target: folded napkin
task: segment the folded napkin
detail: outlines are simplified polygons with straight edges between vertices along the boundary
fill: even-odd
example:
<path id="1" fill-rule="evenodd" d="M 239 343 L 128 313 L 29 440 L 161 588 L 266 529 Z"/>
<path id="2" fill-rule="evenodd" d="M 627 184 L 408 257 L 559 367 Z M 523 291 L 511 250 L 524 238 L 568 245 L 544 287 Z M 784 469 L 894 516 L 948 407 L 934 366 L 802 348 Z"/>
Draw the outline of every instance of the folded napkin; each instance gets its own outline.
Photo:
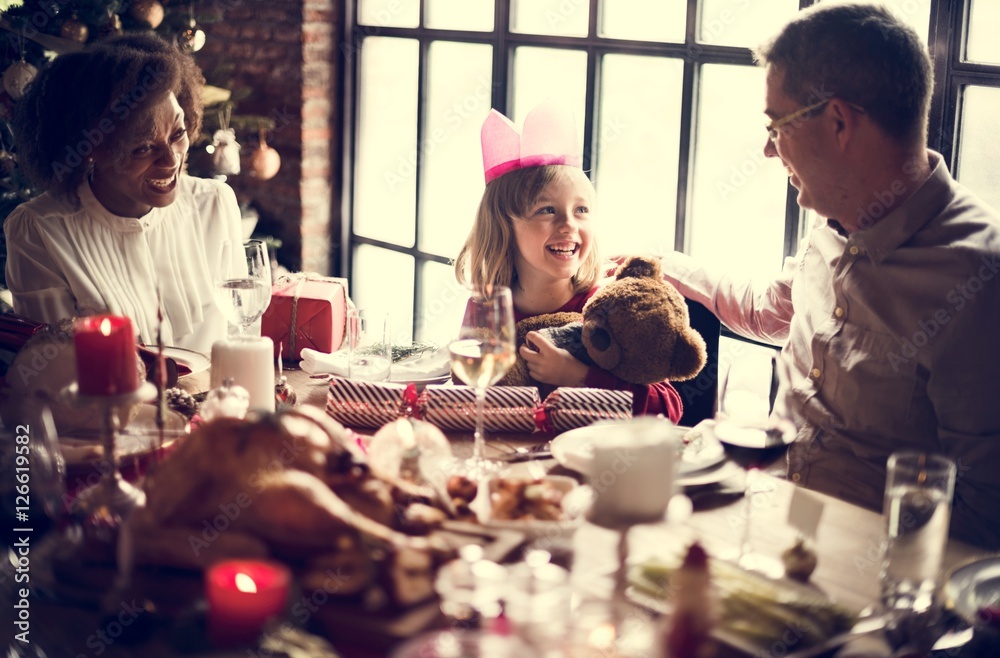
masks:
<path id="1" fill-rule="evenodd" d="M 446 346 L 435 350 L 430 350 L 392 364 L 390 378 L 392 382 L 411 382 L 447 376 L 450 372 L 450 357 Z M 324 353 L 308 348 L 302 348 L 300 368 L 309 374 L 331 374 L 341 377 L 348 377 L 348 358 L 347 349 L 331 353 Z"/>

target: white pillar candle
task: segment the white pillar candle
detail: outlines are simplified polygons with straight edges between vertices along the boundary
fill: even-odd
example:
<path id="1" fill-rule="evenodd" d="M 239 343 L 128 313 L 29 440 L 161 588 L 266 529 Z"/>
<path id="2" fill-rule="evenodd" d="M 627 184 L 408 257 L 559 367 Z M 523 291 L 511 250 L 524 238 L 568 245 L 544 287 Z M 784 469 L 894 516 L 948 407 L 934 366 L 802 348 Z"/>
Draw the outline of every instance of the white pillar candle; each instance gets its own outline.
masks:
<path id="1" fill-rule="evenodd" d="M 651 418 L 641 418 L 626 422 L 607 425 L 608 435 L 593 442 L 593 460 L 588 470 L 590 484 L 594 491 L 594 499 L 588 518 L 592 523 L 611 528 L 625 527 L 636 524 L 662 521 L 674 489 L 675 471 L 679 446 L 673 424 Z"/>
<path id="2" fill-rule="evenodd" d="M 275 380 L 273 342 L 269 337 L 242 336 L 215 342 L 212 347 L 211 362 L 211 388 L 221 387 L 225 380 L 231 378 L 233 383 L 243 387 L 248 391 L 250 398 L 249 408 L 267 411 L 275 411 Z"/>

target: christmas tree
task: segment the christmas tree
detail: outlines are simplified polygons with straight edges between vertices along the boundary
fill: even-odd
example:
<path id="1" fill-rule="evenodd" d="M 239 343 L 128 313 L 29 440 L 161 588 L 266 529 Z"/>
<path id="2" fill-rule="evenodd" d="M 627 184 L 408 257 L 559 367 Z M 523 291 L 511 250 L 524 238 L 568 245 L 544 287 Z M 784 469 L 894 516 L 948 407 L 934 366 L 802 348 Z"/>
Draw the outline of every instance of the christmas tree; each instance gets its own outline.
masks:
<path id="1" fill-rule="evenodd" d="M 221 20 L 223 7 L 218 0 L 185 0 L 181 2 L 153 0 L 0 0 L 0 37 L 3 41 L 0 63 L 2 86 L 0 93 L 0 222 L 18 205 L 39 193 L 19 171 L 13 149 L 11 121 L 15 105 L 33 79 L 55 56 L 84 48 L 86 44 L 130 31 L 155 31 L 161 37 L 196 55 L 208 38 L 203 28 Z M 204 71 L 207 83 L 205 87 L 203 134 L 193 138 L 188 160 L 188 174 L 221 178 L 245 173 L 263 180 L 274 177 L 280 165 L 278 153 L 266 145 L 266 132 L 274 128 L 274 118 L 239 114 L 237 106 L 253 92 L 250 88 L 230 89 L 228 76 L 233 68 L 223 61 Z M 258 143 L 248 159 L 249 172 L 240 172 L 240 142 L 255 139 Z M 5 270 L 6 250 L 0 230 L 0 284 Z"/>

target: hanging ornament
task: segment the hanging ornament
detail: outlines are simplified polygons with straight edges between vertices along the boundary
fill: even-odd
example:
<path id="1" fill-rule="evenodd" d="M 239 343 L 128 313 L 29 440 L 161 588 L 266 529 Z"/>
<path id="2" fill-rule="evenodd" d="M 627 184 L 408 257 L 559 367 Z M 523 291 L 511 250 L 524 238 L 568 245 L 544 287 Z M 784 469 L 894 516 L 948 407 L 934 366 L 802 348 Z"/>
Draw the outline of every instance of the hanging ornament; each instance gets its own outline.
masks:
<path id="1" fill-rule="evenodd" d="M 179 45 L 185 50 L 189 52 L 197 52 L 204 46 L 206 39 L 206 35 L 198 26 L 194 16 L 193 3 L 188 6 L 189 16 L 187 20 L 187 27 L 178 36 Z"/>
<path id="2" fill-rule="evenodd" d="M 78 19 L 78 15 L 74 12 L 69 19 L 64 22 L 60 29 L 60 36 L 65 39 L 71 40 L 80 43 L 86 43 L 89 34 L 89 30 L 87 25 Z"/>
<path id="3" fill-rule="evenodd" d="M 10 98 L 14 100 L 19 100 L 23 95 L 27 86 L 35 78 L 38 73 L 37 68 L 31 64 L 22 60 L 12 64 L 3 74 L 3 86 Z"/>
<path id="4" fill-rule="evenodd" d="M 231 106 L 227 105 L 219 112 L 219 119 L 220 129 L 214 132 L 211 148 L 213 171 L 216 175 L 238 175 L 240 171 L 240 146 L 237 142 L 235 132 L 229 125 Z"/>
<path id="5" fill-rule="evenodd" d="M 251 153 L 249 160 L 249 167 L 250 175 L 261 180 L 268 180 L 275 176 L 280 168 L 280 156 L 276 150 L 268 146 L 266 142 L 265 131 L 261 128 L 259 144 L 255 150 Z"/>
<path id="6" fill-rule="evenodd" d="M 8 176 L 13 173 L 16 166 L 15 156 L 4 148 L 0 152 L 0 175 Z"/>
<path id="7" fill-rule="evenodd" d="M 179 36 L 180 43 L 183 48 L 189 52 L 198 52 L 204 45 L 206 40 L 206 36 L 204 31 L 195 25 L 183 31 Z"/>
<path id="8" fill-rule="evenodd" d="M 100 39 L 113 37 L 122 34 L 123 28 L 119 15 L 109 10 L 108 20 L 98 28 L 98 37 Z"/>
<path id="9" fill-rule="evenodd" d="M 129 10 L 129 15 L 134 19 L 138 21 L 149 25 L 152 29 L 156 29 L 162 22 L 165 15 L 165 11 L 163 5 L 157 0 L 136 0 L 131 6 Z"/>

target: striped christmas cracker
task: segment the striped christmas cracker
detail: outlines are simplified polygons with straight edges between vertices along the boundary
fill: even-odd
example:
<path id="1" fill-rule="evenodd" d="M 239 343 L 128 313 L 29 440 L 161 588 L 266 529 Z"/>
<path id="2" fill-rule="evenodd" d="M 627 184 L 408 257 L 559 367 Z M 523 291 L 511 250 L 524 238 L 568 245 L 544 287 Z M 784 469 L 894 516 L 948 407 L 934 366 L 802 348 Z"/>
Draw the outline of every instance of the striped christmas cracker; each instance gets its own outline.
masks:
<path id="1" fill-rule="evenodd" d="M 377 428 L 401 416 L 406 405 L 405 393 L 407 388 L 405 384 L 381 382 L 367 382 L 335 377 L 330 380 L 327 398 L 326 410 L 329 415 L 346 426 Z"/>
<path id="2" fill-rule="evenodd" d="M 476 426 L 476 407 L 475 388 L 466 386 L 429 385 L 422 392 L 417 404 L 419 417 L 445 430 L 474 430 Z M 540 403 L 537 387 L 501 387 L 488 388 L 484 408 L 484 426 L 486 430 L 496 432 L 511 431 L 531 432 L 536 429 L 533 417 L 535 407 Z"/>
<path id="3" fill-rule="evenodd" d="M 632 391 L 561 387 L 549 394 L 543 404 L 546 420 L 553 430 L 562 431 L 589 425 L 599 420 L 612 419 L 626 419 L 632 417 Z"/>

